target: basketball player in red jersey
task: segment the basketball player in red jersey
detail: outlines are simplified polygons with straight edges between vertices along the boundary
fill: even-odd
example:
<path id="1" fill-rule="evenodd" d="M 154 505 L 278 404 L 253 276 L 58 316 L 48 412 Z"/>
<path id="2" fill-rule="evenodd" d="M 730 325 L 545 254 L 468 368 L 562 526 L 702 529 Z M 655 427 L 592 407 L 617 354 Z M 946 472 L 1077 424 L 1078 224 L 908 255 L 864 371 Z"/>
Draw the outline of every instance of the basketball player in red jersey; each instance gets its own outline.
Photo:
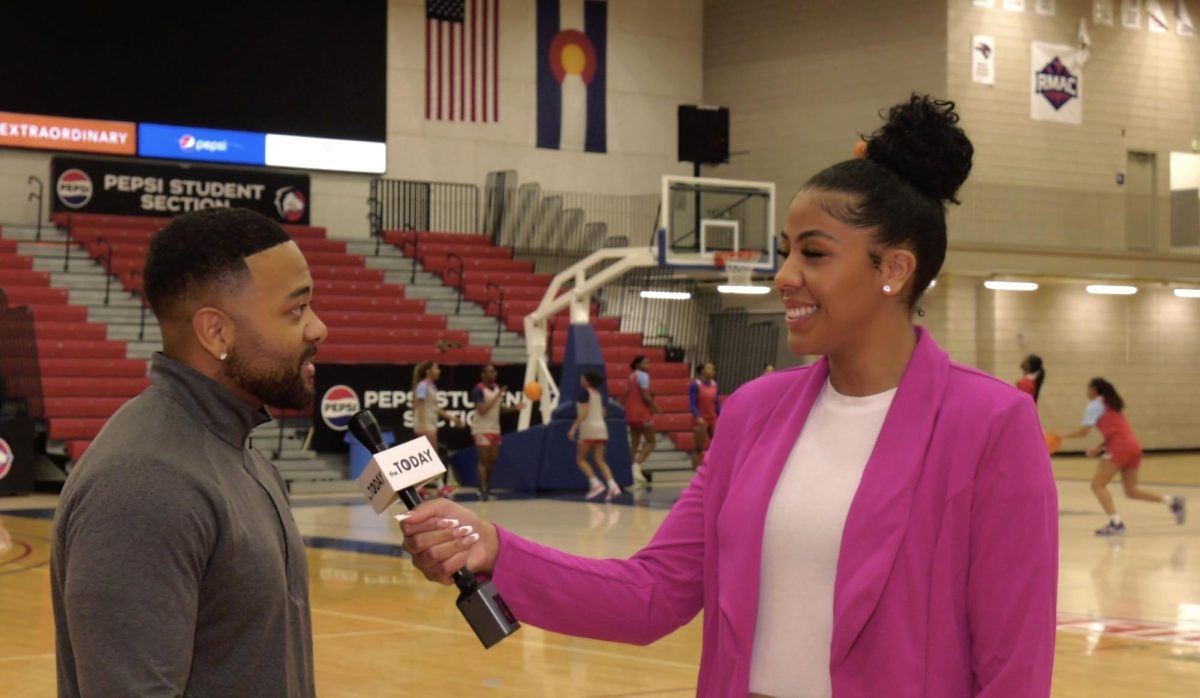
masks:
<path id="1" fill-rule="evenodd" d="M 650 389 L 650 375 L 646 372 L 647 356 L 637 355 L 630 365 L 632 372 L 629 376 L 625 407 L 627 424 L 631 438 L 630 452 L 634 458 L 632 467 L 635 486 L 640 487 L 645 486 L 647 480 L 641 469 L 641 465 L 655 448 L 656 434 L 652 414 L 661 414 L 661 410 L 655 403 L 653 393 Z"/>
<path id="2" fill-rule="evenodd" d="M 1020 366 L 1023 373 L 1022 377 L 1017 381 L 1016 386 L 1019 390 L 1028 394 L 1037 402 L 1039 397 L 1041 388 L 1045 378 L 1045 373 L 1041 357 L 1031 353 L 1022 362 Z"/>
<path id="3" fill-rule="evenodd" d="M 697 372 L 697 377 L 689 387 L 689 398 L 691 413 L 695 421 L 693 428 L 694 440 L 691 456 L 693 470 L 698 469 L 715 430 L 720 410 L 719 386 L 715 380 L 715 364 L 709 362 L 701 365 Z"/>
<path id="4" fill-rule="evenodd" d="M 1107 486 L 1119 470 L 1126 496 L 1131 499 L 1163 503 L 1168 506 L 1180 525 L 1185 521 L 1185 499 L 1178 496 L 1162 495 L 1137 488 L 1138 472 L 1142 458 L 1142 447 L 1123 413 L 1124 402 L 1111 383 L 1097 376 L 1088 384 L 1087 394 L 1090 400 L 1085 412 L 1081 428 L 1066 435 L 1071 439 L 1086 436 L 1094 426 L 1099 430 L 1104 439 L 1103 444 L 1086 450 L 1089 457 L 1101 457 L 1092 482 L 1092 490 L 1110 519 L 1107 525 L 1095 531 L 1097 535 L 1108 536 L 1126 533 L 1126 527 L 1117 512 Z"/>

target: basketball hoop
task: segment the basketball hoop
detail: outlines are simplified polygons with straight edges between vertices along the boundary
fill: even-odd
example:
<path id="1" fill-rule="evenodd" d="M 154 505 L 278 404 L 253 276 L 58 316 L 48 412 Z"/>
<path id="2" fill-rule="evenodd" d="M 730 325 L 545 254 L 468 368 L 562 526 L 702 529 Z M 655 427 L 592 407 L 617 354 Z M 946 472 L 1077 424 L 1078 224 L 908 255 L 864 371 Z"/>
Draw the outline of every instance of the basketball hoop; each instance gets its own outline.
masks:
<path id="1" fill-rule="evenodd" d="M 718 291 L 722 293 L 761 294 L 769 292 L 769 287 L 754 285 L 752 280 L 754 272 L 759 268 L 763 255 L 760 250 L 742 250 L 738 251 L 719 251 L 714 254 L 714 265 L 724 269 L 727 277 L 727 284 L 718 286 Z"/>

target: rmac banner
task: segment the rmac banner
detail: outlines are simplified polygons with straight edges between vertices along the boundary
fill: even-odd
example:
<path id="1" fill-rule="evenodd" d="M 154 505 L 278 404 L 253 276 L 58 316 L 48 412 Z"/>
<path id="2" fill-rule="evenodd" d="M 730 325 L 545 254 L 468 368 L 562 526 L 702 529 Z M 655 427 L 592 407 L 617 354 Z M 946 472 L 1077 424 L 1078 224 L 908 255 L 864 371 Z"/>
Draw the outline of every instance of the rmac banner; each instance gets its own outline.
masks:
<path id="1" fill-rule="evenodd" d="M 281 223 L 305 224 L 309 222 L 310 183 L 307 175 L 277 173 L 268 171 L 75 157 L 54 157 L 51 164 L 51 176 L 55 186 L 52 211 L 126 215 L 171 216 L 188 211 L 219 207 L 234 207 L 251 209 Z"/>
<path id="2" fill-rule="evenodd" d="M 381 364 L 318 364 L 316 374 L 316 400 L 313 411 L 313 448 L 322 452 L 344 452 L 347 448 L 344 441 L 350 417 L 361 409 L 371 409 L 384 431 L 391 431 L 399 441 L 412 439 L 415 416 L 413 401 L 413 366 Z M 471 391 L 480 381 L 482 365 L 443 365 L 438 383 L 442 409 L 466 422 L 468 427 L 456 427 L 439 417 L 439 443 L 452 452 L 473 446 L 469 428 L 475 406 L 471 399 Z M 517 406 L 523 398 L 524 365 L 498 367 L 497 384 L 508 387 L 501 405 Z M 502 433 L 516 430 L 518 414 L 501 415 Z M 540 411 L 535 409 L 532 424 L 540 424 Z"/>
<path id="3" fill-rule="evenodd" d="M 1083 81 L 1082 68 L 1085 57 L 1084 50 L 1072 47 L 1033 42 L 1031 46 L 1031 92 L 1030 119 L 1078 125 L 1082 123 L 1083 101 Z"/>

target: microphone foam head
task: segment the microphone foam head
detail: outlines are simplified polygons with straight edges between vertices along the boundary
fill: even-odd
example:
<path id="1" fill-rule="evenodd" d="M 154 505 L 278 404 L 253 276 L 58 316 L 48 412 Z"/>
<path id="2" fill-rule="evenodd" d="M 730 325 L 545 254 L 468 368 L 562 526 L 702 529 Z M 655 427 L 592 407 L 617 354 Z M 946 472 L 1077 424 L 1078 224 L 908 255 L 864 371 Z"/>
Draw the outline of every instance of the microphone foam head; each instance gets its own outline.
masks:
<path id="1" fill-rule="evenodd" d="M 387 449 L 379 424 L 370 410 L 364 409 L 354 414 L 351 418 L 349 425 L 349 429 L 356 439 L 373 453 L 377 453 Z"/>

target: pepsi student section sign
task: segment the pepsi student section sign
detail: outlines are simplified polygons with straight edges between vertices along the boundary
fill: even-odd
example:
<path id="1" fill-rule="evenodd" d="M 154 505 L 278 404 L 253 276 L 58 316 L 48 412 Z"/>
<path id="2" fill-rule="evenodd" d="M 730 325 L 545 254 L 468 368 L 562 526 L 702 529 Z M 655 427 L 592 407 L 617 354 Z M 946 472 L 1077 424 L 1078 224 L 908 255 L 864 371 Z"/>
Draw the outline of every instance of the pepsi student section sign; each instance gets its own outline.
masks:
<path id="1" fill-rule="evenodd" d="M 53 212 L 74 212 L 117 215 L 172 216 L 189 211 L 219 207 L 235 207 L 253 210 L 281 223 L 308 224 L 310 219 L 310 185 L 308 176 L 253 169 L 183 165 L 127 160 L 63 156 L 51 160 L 52 208 Z"/>
<path id="2" fill-rule="evenodd" d="M 412 379 L 414 366 L 387 364 L 322 364 L 318 356 L 316 379 L 316 400 L 313 411 L 313 447 L 316 451 L 345 453 L 346 449 L 344 439 L 351 416 L 361 409 L 370 409 L 385 431 L 392 431 L 401 442 L 412 436 L 415 413 Z M 443 365 L 438 385 L 443 410 L 470 423 L 475 406 L 471 398 L 471 391 L 479 382 L 482 365 Z M 498 366 L 498 383 L 509 388 L 501 404 L 511 407 L 521 403 L 525 367 L 521 365 Z M 439 442 L 452 452 L 474 446 L 469 429 L 451 426 L 446 420 L 439 418 Z M 514 431 L 517 425 L 517 414 L 501 415 L 501 429 L 503 433 Z M 540 411 L 534 410 L 534 424 L 540 423 Z M 436 357 L 436 351 L 431 351 L 431 358 Z"/>

